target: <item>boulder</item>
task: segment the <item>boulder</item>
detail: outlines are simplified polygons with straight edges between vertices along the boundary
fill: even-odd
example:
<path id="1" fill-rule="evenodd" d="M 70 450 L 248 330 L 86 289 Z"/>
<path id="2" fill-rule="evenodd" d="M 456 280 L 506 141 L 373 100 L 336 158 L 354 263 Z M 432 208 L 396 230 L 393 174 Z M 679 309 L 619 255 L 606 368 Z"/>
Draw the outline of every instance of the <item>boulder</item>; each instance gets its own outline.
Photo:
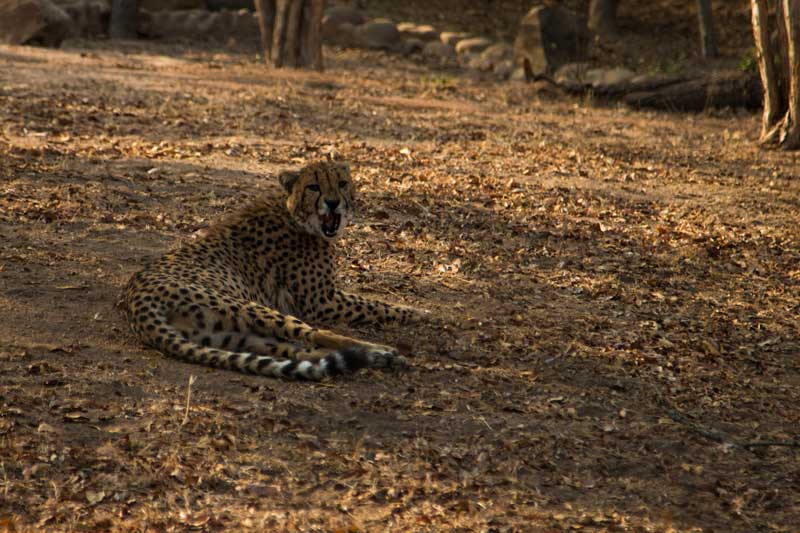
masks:
<path id="1" fill-rule="evenodd" d="M 238 11 L 236 10 L 246 9 L 252 11 L 255 9 L 253 0 L 206 0 L 203 7 L 212 11 L 225 10 Z"/>
<path id="2" fill-rule="evenodd" d="M 614 68 L 597 68 L 586 71 L 585 76 L 585 82 L 595 88 L 604 88 L 624 83 L 632 79 L 637 75 L 632 71 L 622 67 Z"/>
<path id="3" fill-rule="evenodd" d="M 591 65 L 589 63 L 581 62 L 574 62 L 565 64 L 556 69 L 553 75 L 553 79 L 557 84 L 567 86 L 575 85 L 576 86 L 586 84 L 586 73 L 591 69 Z"/>
<path id="4" fill-rule="evenodd" d="M 482 37 L 476 37 L 474 38 L 469 38 L 461 40 L 455 45 L 455 49 L 458 55 L 467 54 L 474 54 L 479 53 L 489 47 L 493 43 L 489 39 Z"/>
<path id="5" fill-rule="evenodd" d="M 60 0 L 59 5 L 73 21 L 75 34 L 76 36 L 88 38 L 107 34 L 110 15 L 110 7 L 107 1 L 101 0 L 72 0 L 67 2 Z"/>
<path id="6" fill-rule="evenodd" d="M 584 21 L 572 12 L 558 5 L 537 5 L 532 8 L 521 21 L 514 45 L 514 66 L 524 68 L 527 80 L 543 74 L 551 74 L 562 65 L 584 58 L 588 34 Z"/>
<path id="7" fill-rule="evenodd" d="M 561 67 L 555 72 L 553 79 L 558 85 L 568 90 L 578 90 L 591 88 L 600 93 L 611 91 L 617 86 L 627 83 L 635 78 L 636 74 L 632 71 L 623 67 L 609 68 L 592 68 L 588 63 L 569 63 Z"/>
<path id="8" fill-rule="evenodd" d="M 190 9 L 207 9 L 207 5 L 205 0 L 138 0 L 138 8 L 144 10 L 153 12 L 160 11 L 168 11 Z"/>
<path id="9" fill-rule="evenodd" d="M 339 25 L 334 29 L 331 27 L 326 31 L 323 25 L 323 42 L 330 44 L 344 47 L 357 46 L 355 38 L 355 26 L 347 21 Z"/>
<path id="10" fill-rule="evenodd" d="M 388 50 L 400 50 L 403 42 L 400 33 L 394 23 L 386 21 L 371 21 L 356 27 L 354 33 L 354 38 L 357 45 L 366 48 Z"/>
<path id="11" fill-rule="evenodd" d="M 259 38 L 259 31 L 257 22 L 252 12 L 246 10 L 213 12 L 205 10 L 180 10 L 174 11 L 149 12 L 145 11 L 140 12 L 137 30 L 140 34 L 153 38 L 183 38 L 197 40 L 214 40 L 222 42 L 227 42 L 231 39 L 241 42 L 257 42 Z"/>
<path id="12" fill-rule="evenodd" d="M 500 42 L 493 44 L 481 52 L 480 57 L 493 66 L 496 65 L 505 59 L 511 59 L 513 56 L 513 49 L 510 44 L 503 42 Z"/>
<path id="13" fill-rule="evenodd" d="M 513 61 L 510 59 L 504 59 L 496 64 L 493 69 L 494 74 L 500 79 L 504 80 L 508 79 L 511 75 L 513 70 Z"/>
<path id="14" fill-rule="evenodd" d="M 322 20 L 322 37 L 324 41 L 334 44 L 347 45 L 352 45 L 352 29 L 367 22 L 367 17 L 359 10 L 345 6 L 337 6 L 326 10 Z M 341 39 L 342 25 L 349 25 L 349 28 L 344 30 L 347 35 L 345 39 Z"/>
<path id="15" fill-rule="evenodd" d="M 232 32 L 237 41 L 245 42 L 247 41 L 260 42 L 260 30 L 258 25 L 258 21 L 254 13 L 245 9 L 235 12 L 236 16 L 232 19 Z"/>
<path id="16" fill-rule="evenodd" d="M 432 41 L 425 44 L 421 54 L 426 57 L 443 61 L 455 58 L 456 55 L 454 47 L 439 41 Z"/>
<path id="17" fill-rule="evenodd" d="M 512 70 L 509 79 L 513 81 L 526 81 L 526 75 L 524 69 L 521 67 L 517 67 Z M 513 61 L 512 64 L 513 66 Z"/>
<path id="18" fill-rule="evenodd" d="M 409 22 L 398 23 L 397 28 L 405 39 L 413 38 L 418 39 L 424 42 L 439 40 L 439 34 L 433 26 L 427 25 L 420 25 Z"/>
<path id="19" fill-rule="evenodd" d="M 51 46 L 57 46 L 66 38 L 75 35 L 75 26 L 72 20 L 64 10 L 49 0 L 0 0 L 0 43 L 11 44 L 39 43 Z"/>
<path id="20" fill-rule="evenodd" d="M 323 24 L 328 23 L 337 26 L 344 23 L 348 23 L 354 26 L 358 26 L 367 22 L 368 20 L 367 16 L 361 11 L 355 8 L 347 6 L 336 6 L 325 10 L 323 18 Z"/>
<path id="21" fill-rule="evenodd" d="M 419 53 L 423 50 L 424 44 L 420 39 L 414 38 L 405 38 L 401 46 L 400 50 L 403 55 L 409 55 Z"/>
<path id="22" fill-rule="evenodd" d="M 468 33 L 460 32 L 442 32 L 439 37 L 441 42 L 450 46 L 455 47 L 458 42 L 469 37 Z"/>
<path id="23" fill-rule="evenodd" d="M 485 71 L 489 71 L 493 69 L 492 63 L 488 60 L 484 58 L 479 54 L 468 54 L 469 59 L 466 62 L 466 66 L 471 69 L 476 70 Z M 467 57 L 466 55 L 461 57 Z"/>

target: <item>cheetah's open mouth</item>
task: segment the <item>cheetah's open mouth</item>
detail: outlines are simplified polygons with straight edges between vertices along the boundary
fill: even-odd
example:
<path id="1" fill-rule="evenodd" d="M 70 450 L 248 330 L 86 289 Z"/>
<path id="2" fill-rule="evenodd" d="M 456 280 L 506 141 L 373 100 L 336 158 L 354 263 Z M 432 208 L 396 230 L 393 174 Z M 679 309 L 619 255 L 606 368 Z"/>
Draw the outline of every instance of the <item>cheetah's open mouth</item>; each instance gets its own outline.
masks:
<path id="1" fill-rule="evenodd" d="M 319 216 L 321 227 L 322 232 L 325 236 L 330 237 L 334 236 L 337 232 L 339 228 L 341 220 L 341 215 L 332 212 L 327 214 Z"/>

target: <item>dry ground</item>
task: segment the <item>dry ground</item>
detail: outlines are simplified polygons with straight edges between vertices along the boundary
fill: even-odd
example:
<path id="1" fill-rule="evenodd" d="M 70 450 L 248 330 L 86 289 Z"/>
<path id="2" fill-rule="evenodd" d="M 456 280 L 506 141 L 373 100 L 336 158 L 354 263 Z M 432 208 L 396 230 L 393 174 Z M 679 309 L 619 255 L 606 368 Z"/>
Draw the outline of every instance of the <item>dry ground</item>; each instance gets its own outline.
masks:
<path id="1" fill-rule="evenodd" d="M 86 43 L 61 51 L 14 47 L 0 49 L 0 530 L 106 530 L 539 531 L 795 531 L 800 519 L 800 448 L 762 445 L 767 441 L 795 441 L 800 433 L 800 270 L 798 154 L 760 152 L 755 146 L 759 117 L 729 113 L 695 116 L 643 113 L 544 99 L 524 84 L 500 84 L 454 77 L 393 56 L 329 50 L 326 74 L 269 71 L 250 55 L 149 44 L 118 46 Z M 351 161 L 362 190 L 362 216 L 342 244 L 342 281 L 352 290 L 432 309 L 446 324 L 356 331 L 364 337 L 401 346 L 414 357 L 406 373 L 367 372 L 321 384 L 284 382 L 183 364 L 140 346 L 113 308 L 125 280 L 145 262 L 267 186 L 274 170 L 319 157 L 329 148 Z"/>

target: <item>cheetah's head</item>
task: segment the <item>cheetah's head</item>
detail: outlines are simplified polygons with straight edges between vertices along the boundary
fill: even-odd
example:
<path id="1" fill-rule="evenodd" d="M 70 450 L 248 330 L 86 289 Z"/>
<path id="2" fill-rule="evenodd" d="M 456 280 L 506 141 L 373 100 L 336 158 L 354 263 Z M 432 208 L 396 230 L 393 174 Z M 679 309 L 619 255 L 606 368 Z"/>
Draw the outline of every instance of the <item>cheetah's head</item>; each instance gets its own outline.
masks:
<path id="1" fill-rule="evenodd" d="M 320 236 L 327 240 L 337 239 L 353 216 L 354 187 L 348 163 L 333 161 L 325 161 L 308 165 L 297 171 L 283 171 L 278 178 L 288 194 L 287 208 L 294 221 L 310 234 Z"/>

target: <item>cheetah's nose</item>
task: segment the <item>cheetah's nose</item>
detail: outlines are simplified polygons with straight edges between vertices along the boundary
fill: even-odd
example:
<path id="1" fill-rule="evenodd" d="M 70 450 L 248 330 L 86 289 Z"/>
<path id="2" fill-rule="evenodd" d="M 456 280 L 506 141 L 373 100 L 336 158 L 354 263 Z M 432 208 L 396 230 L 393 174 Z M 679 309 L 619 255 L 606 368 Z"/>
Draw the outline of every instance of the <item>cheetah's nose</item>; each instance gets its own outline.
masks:
<path id="1" fill-rule="evenodd" d="M 337 208 L 340 203 L 341 202 L 337 199 L 331 200 L 325 199 L 325 204 L 330 212 L 332 212 Z"/>

